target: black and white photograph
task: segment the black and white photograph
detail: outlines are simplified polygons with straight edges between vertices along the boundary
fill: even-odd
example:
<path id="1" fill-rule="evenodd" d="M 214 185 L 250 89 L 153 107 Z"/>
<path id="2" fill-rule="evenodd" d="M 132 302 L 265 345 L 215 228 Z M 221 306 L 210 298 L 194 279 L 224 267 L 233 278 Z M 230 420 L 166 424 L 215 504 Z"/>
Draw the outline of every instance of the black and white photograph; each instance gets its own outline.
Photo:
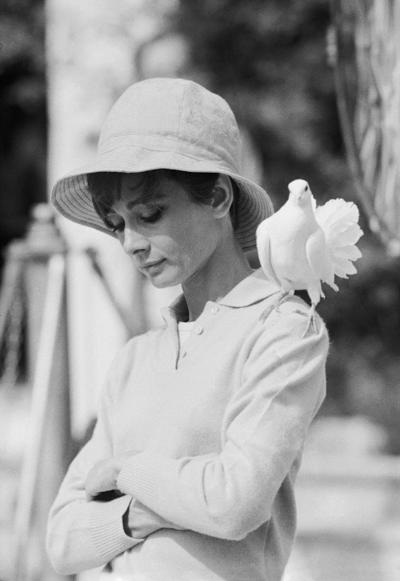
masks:
<path id="1" fill-rule="evenodd" d="M 0 581 L 400 581 L 400 0 L 1 0 L 0 15 Z"/>

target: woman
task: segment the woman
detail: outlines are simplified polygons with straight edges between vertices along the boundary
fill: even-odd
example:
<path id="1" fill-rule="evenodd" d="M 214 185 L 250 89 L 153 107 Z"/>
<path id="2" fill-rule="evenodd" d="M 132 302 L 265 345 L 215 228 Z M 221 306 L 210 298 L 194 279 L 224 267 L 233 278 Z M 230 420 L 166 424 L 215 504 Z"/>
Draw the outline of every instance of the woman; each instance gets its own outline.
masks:
<path id="1" fill-rule="evenodd" d="M 100 137 L 98 156 L 93 164 L 59 181 L 52 192 L 53 205 L 66 217 L 117 237 L 137 268 L 157 287 L 181 284 L 183 295 L 164 312 L 165 326 L 131 339 L 118 355 L 107 378 L 93 437 L 72 462 L 49 515 L 48 552 L 55 568 L 66 575 L 102 565 L 115 578 L 127 580 L 175 580 L 278 581 L 282 576 L 293 542 L 295 530 L 294 483 L 307 430 L 325 395 L 325 363 L 329 341 L 323 324 L 303 335 L 309 307 L 295 296 L 272 309 L 280 290 L 260 272 L 251 269 L 244 253 L 255 248 L 255 226 L 273 211 L 265 190 L 241 176 L 238 169 L 239 135 L 234 116 L 226 102 L 194 82 L 176 79 L 151 79 L 132 85 L 115 104 L 107 118 Z"/>

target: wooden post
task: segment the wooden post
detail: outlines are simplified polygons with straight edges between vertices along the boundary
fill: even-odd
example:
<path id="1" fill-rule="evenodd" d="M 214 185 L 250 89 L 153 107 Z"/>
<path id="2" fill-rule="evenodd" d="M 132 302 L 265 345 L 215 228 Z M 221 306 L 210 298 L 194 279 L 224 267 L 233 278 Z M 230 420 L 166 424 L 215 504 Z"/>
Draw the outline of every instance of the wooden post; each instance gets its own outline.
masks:
<path id="1" fill-rule="evenodd" d="M 22 469 L 20 490 L 17 504 L 16 527 L 16 540 L 15 581 L 30 581 L 38 578 L 44 581 L 53 581 L 66 578 L 56 574 L 48 561 L 45 550 L 45 535 L 48 511 L 57 491 L 70 459 L 69 452 L 71 442 L 67 332 L 66 272 L 67 260 L 66 246 L 55 226 L 50 208 L 45 205 L 40 205 L 34 209 L 33 221 L 25 240 L 26 287 L 28 308 L 28 343 L 29 367 L 33 384 L 29 434 Z"/>

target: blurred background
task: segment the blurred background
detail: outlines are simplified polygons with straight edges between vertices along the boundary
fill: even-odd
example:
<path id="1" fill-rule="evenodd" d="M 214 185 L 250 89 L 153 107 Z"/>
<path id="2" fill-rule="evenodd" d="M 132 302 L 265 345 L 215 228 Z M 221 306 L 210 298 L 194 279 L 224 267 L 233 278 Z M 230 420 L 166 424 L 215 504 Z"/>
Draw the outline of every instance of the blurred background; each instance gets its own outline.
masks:
<path id="1" fill-rule="evenodd" d="M 358 203 L 364 233 L 357 275 L 340 283 L 340 293 L 329 292 L 317 308 L 327 323 L 331 338 L 327 398 L 311 431 L 297 487 L 299 506 L 299 532 L 285 581 L 400 581 L 400 267 L 400 43 L 400 0 L 275 0 L 113 0 L 2 0 L 0 7 L 0 211 L 1 277 L 0 310 L 0 581 L 63 579 L 52 572 L 43 550 L 43 533 L 47 511 L 68 462 L 91 431 L 99 388 L 113 356 L 128 337 L 159 323 L 158 310 L 175 296 L 178 289 L 152 290 L 130 267 L 118 245 L 95 232 L 54 218 L 46 203 L 48 191 L 57 178 L 87 162 L 93 156 L 101 123 L 114 100 L 132 81 L 155 76 L 181 76 L 195 80 L 225 97 L 235 112 L 243 133 L 243 166 L 248 176 L 265 185 L 277 209 L 287 198 L 287 183 L 299 176 L 308 180 L 319 205 L 336 196 Z"/>

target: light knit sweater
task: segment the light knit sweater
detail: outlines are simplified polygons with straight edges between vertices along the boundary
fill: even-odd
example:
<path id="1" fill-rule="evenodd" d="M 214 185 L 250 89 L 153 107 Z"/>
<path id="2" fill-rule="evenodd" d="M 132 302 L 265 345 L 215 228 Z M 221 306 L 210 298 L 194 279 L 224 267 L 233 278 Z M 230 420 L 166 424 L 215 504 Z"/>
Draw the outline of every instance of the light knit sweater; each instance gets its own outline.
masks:
<path id="1" fill-rule="evenodd" d="M 215 302 L 208 301 L 184 346 L 180 348 L 177 321 L 185 304 L 183 298 L 165 312 L 165 326 L 130 340 L 117 357 L 110 371 L 101 401 L 98 419 L 93 437 L 72 462 L 50 513 L 47 546 L 54 567 L 64 575 L 109 563 L 118 579 L 137 581 L 280 581 L 293 543 L 296 519 L 293 487 L 307 430 L 325 395 L 325 364 L 328 348 L 328 337 L 323 322 L 317 317 L 317 329 L 307 329 L 309 307 L 300 299 L 293 296 L 274 309 L 279 290 L 258 270 L 243 280 L 224 297 Z M 84 486 L 86 475 L 96 461 L 128 452 L 133 453 L 125 462 L 119 475 L 118 486 L 123 495 L 106 502 L 86 500 Z M 122 516 L 129 514 L 130 535 L 125 533 Z"/>

